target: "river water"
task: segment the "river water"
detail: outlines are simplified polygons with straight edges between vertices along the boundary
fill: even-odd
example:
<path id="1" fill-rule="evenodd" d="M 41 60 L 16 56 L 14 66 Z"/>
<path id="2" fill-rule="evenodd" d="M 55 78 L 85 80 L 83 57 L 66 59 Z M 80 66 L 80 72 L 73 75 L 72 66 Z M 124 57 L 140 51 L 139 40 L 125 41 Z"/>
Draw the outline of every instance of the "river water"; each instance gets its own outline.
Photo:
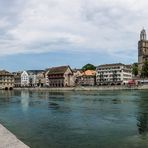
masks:
<path id="1" fill-rule="evenodd" d="M 148 148 L 148 90 L 143 90 L 105 91 L 77 91 L 59 92 L 37 91 L 29 91 L 25 90 L 23 91 L 0 91 L 0 122 L 26 144 L 32 148 L 116 148 Z"/>

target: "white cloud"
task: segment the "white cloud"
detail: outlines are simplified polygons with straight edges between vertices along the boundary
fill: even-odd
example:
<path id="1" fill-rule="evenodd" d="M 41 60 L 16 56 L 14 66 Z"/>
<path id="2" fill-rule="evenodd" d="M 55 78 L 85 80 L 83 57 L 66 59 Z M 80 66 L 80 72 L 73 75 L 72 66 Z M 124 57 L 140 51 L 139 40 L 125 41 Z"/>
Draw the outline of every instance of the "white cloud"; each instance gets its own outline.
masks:
<path id="1" fill-rule="evenodd" d="M 137 42 L 139 38 L 139 33 L 140 29 L 144 26 L 148 28 L 147 23 L 148 25 L 148 2 L 145 0 L 138 1 L 136 0 L 41 0 L 34 0 L 24 1 L 14 0 L 13 4 L 13 8 L 8 9 L 7 6 L 12 6 L 8 3 L 0 2 L 0 4 L 3 3 L 3 8 L 1 11 L 5 12 L 0 17 L 0 55 L 34 52 L 45 52 L 55 50 L 67 50 L 86 51 L 91 49 L 91 51 L 109 53 L 113 54 L 125 50 L 125 54 L 129 54 L 129 49 L 130 51 L 134 50 L 137 51 Z"/>

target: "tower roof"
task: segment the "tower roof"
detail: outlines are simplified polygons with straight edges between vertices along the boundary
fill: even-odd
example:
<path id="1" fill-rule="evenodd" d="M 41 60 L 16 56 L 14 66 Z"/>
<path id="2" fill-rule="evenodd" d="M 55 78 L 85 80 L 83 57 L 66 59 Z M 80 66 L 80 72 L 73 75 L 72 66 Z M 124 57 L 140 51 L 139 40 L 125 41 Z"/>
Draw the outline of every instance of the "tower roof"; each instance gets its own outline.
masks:
<path id="1" fill-rule="evenodd" d="M 143 28 L 140 34 L 140 40 L 146 40 L 146 30 Z"/>

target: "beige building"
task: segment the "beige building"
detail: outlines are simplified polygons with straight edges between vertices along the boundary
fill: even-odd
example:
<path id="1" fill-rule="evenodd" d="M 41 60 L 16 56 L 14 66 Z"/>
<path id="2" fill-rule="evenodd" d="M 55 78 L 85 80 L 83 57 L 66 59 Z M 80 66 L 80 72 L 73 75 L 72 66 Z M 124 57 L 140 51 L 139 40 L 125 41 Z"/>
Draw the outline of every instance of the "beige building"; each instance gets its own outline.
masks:
<path id="1" fill-rule="evenodd" d="M 148 41 L 146 37 L 146 33 L 145 29 L 143 29 L 140 34 L 140 39 L 138 43 L 138 67 L 140 72 L 141 70 L 143 65 L 146 60 L 148 60 Z"/>
<path id="2" fill-rule="evenodd" d="M 70 67 L 71 66 L 61 66 L 59 67 L 53 67 L 49 69 L 48 73 L 49 87 L 67 87 L 74 86 L 73 77 L 73 73 Z"/>
<path id="3" fill-rule="evenodd" d="M 73 81 L 75 86 L 77 86 L 81 85 L 80 82 L 81 82 L 82 70 L 80 69 L 73 69 Z"/>
<path id="4" fill-rule="evenodd" d="M 11 73 L 14 75 L 14 87 L 21 87 L 21 73 L 23 72 L 15 72 Z"/>
<path id="5" fill-rule="evenodd" d="M 9 71 L 1 70 L 0 73 L 0 89 L 3 89 L 8 90 L 8 89 L 12 90 L 14 86 L 14 75 L 8 72 Z"/>
<path id="6" fill-rule="evenodd" d="M 37 73 L 36 78 L 36 85 L 39 87 L 45 87 L 46 85 L 46 80 L 45 71 L 40 71 L 42 72 Z"/>
<path id="7" fill-rule="evenodd" d="M 96 71 L 92 70 L 87 70 L 83 72 L 81 78 L 81 85 L 84 86 L 94 86 L 96 83 Z"/>
<path id="8" fill-rule="evenodd" d="M 51 68 L 47 68 L 46 70 L 45 68 L 45 74 L 44 72 L 45 76 L 45 86 L 48 87 L 49 87 L 49 84 L 48 73 L 50 69 Z"/>

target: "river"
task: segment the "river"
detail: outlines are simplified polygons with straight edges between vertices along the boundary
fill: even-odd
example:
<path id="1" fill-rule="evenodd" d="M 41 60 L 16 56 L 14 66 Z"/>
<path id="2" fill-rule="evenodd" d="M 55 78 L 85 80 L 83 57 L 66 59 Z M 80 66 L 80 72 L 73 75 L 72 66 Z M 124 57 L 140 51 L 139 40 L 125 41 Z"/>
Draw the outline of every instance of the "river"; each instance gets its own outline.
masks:
<path id="1" fill-rule="evenodd" d="M 148 147 L 148 90 L 132 90 L 98 91 L 74 91 L 56 92 L 42 91 L 16 90 L 14 91 L 0 91 L 0 122 L 21 140 L 26 144 L 32 148 L 116 148 L 144 148 Z"/>

